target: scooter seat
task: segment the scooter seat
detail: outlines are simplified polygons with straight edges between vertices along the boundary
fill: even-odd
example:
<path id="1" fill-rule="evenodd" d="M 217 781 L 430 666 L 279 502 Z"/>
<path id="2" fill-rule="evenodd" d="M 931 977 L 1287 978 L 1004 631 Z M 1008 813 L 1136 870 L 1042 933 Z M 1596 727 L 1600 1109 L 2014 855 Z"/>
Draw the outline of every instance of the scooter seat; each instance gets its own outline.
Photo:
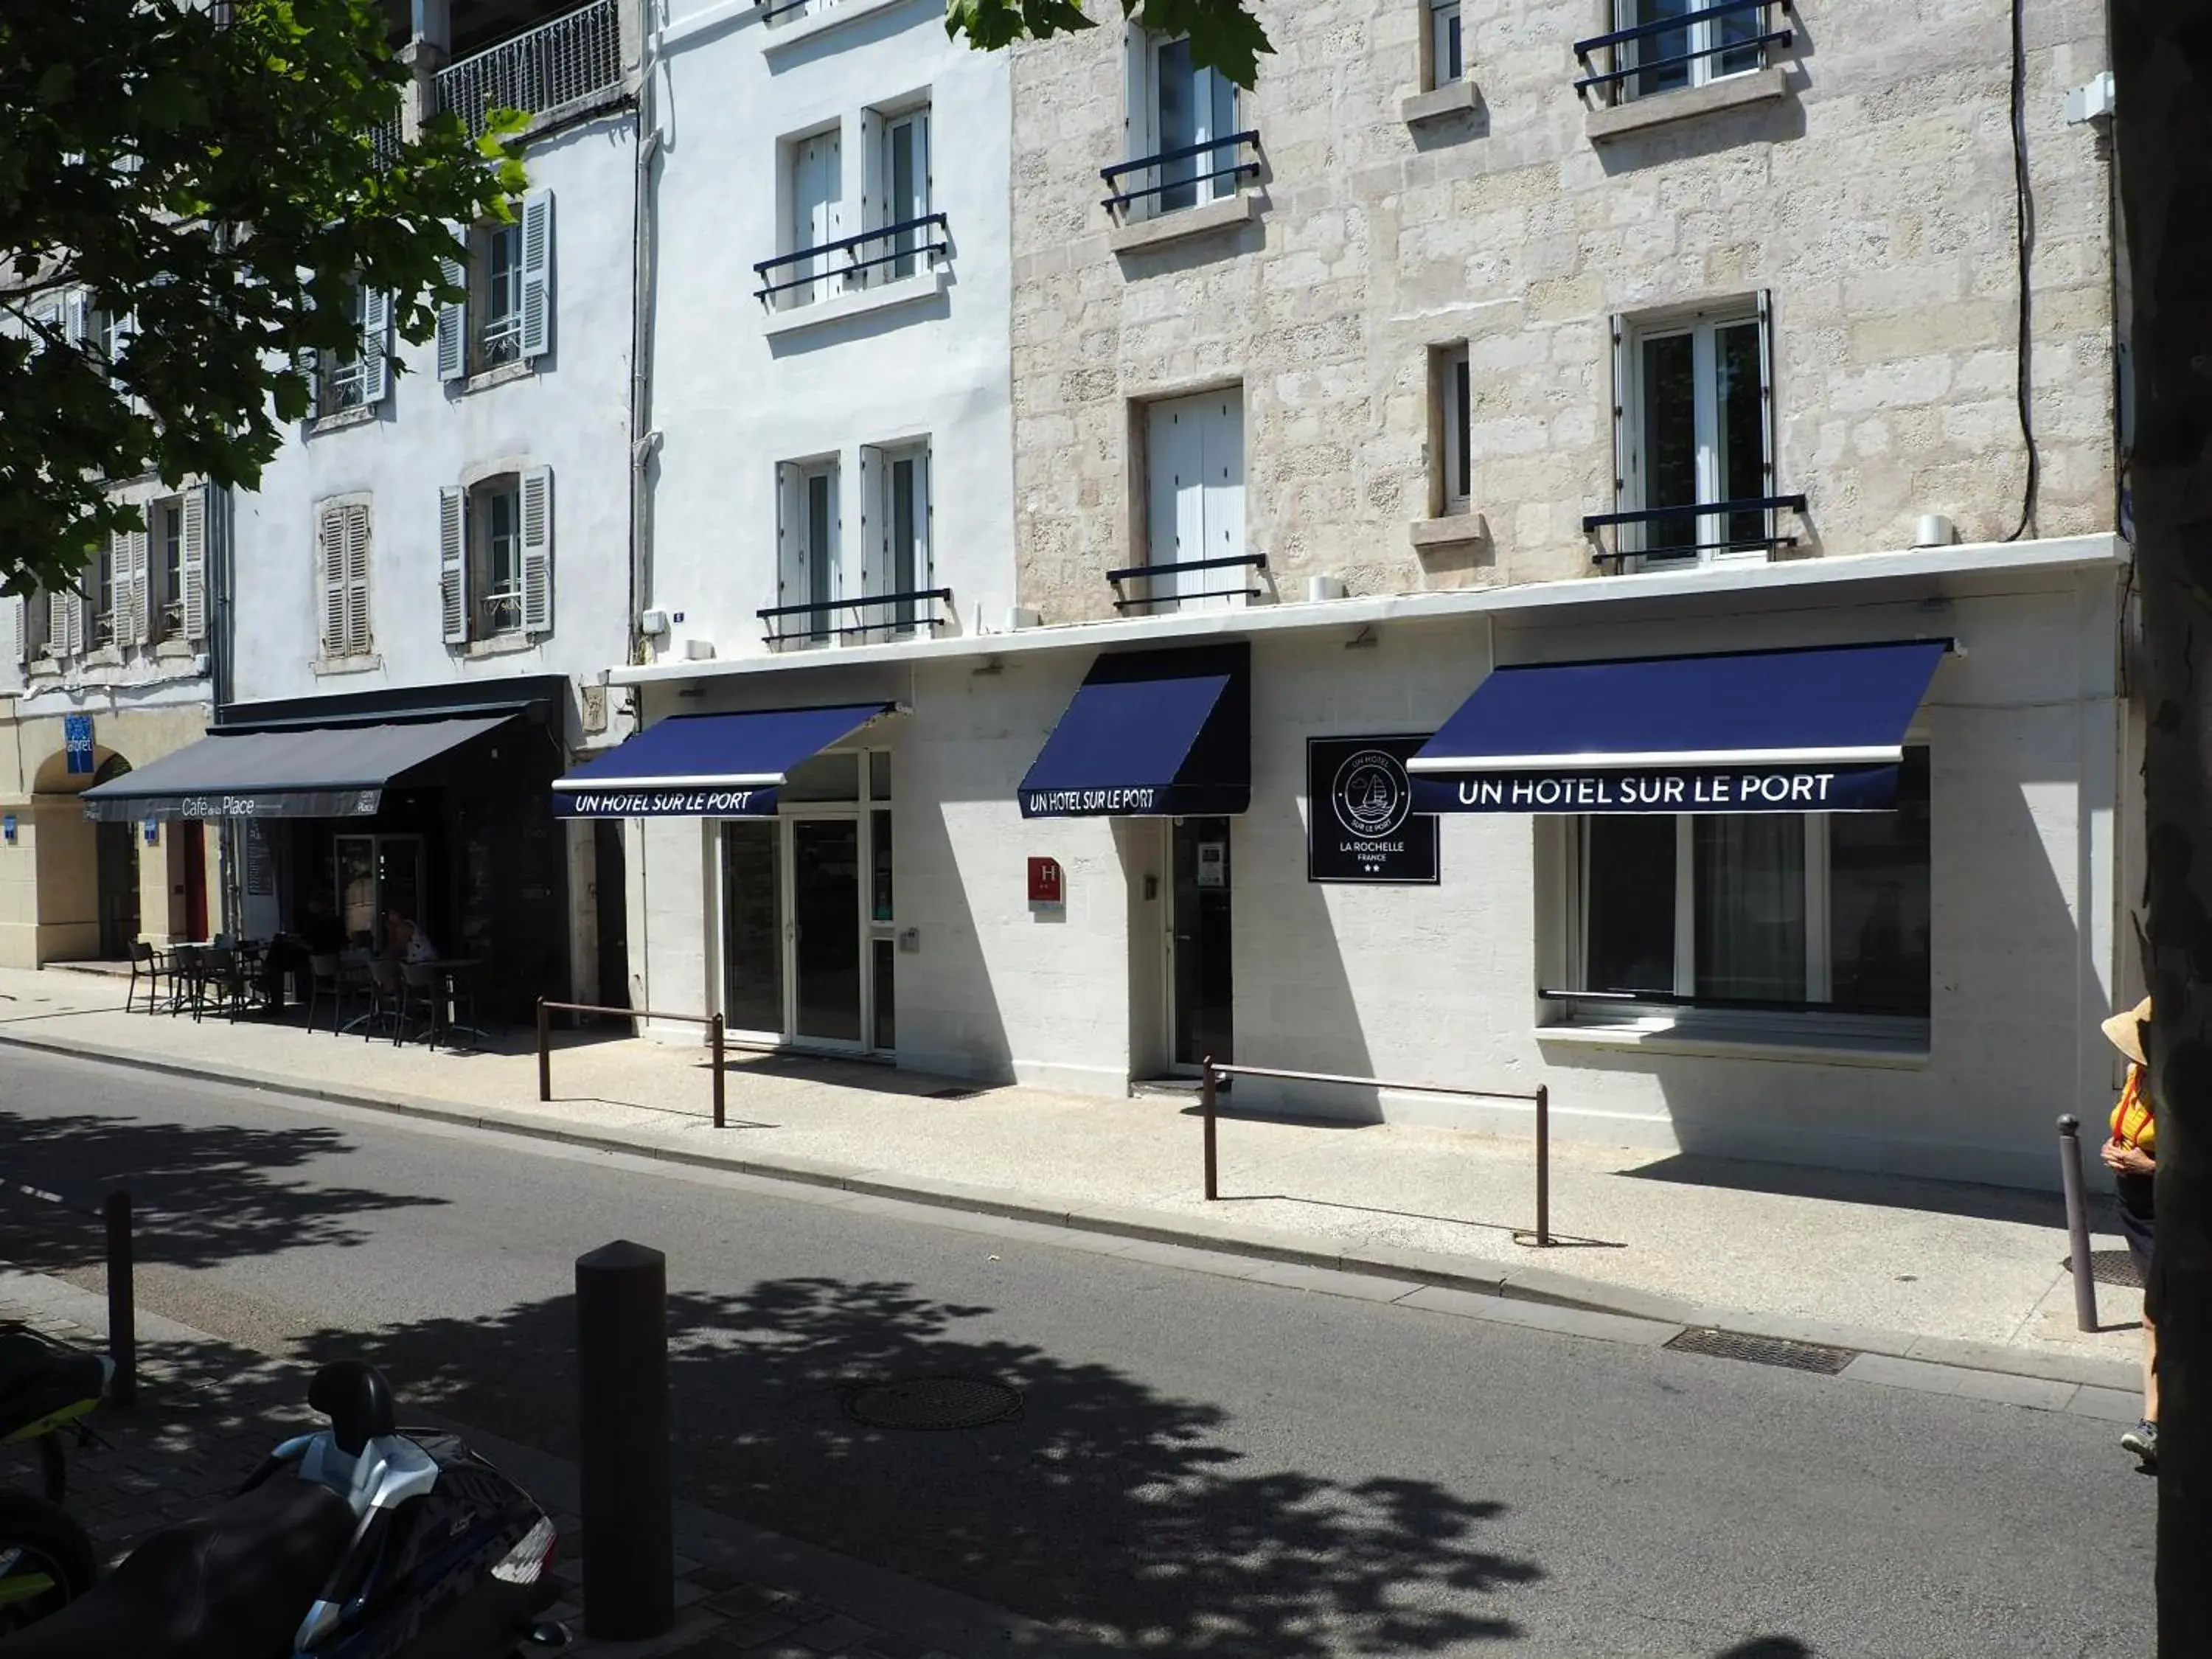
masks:
<path id="1" fill-rule="evenodd" d="M 283 1474 L 205 1515 L 147 1537 L 104 1583 L 51 1617 L 9 1637 L 3 1645 L 8 1659 L 278 1659 L 293 1653 L 292 1638 L 348 1547 L 356 1528 L 356 1516 L 346 1500 L 325 1487 Z"/>
<path id="2" fill-rule="evenodd" d="M 0 1332 L 0 1437 L 4 1437 L 64 1407 L 100 1397 L 104 1385 L 104 1370 L 99 1356 L 56 1347 L 21 1332 Z"/>

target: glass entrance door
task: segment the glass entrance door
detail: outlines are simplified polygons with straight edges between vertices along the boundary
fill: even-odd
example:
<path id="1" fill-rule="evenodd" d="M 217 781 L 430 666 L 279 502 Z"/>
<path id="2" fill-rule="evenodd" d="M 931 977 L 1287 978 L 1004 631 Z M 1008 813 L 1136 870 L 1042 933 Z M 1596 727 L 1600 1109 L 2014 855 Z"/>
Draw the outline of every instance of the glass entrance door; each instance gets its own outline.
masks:
<path id="1" fill-rule="evenodd" d="M 863 1037 L 861 997 L 860 825 L 857 817 L 793 818 L 791 822 L 794 1008 L 793 1031 L 799 1041 L 860 1044 Z"/>
<path id="2" fill-rule="evenodd" d="M 338 913 L 349 942 L 380 952 L 386 948 L 385 918 L 393 911 L 421 927 L 431 927 L 431 920 L 424 915 L 423 841 L 420 836 L 340 836 L 334 837 L 334 882 Z"/>
<path id="3" fill-rule="evenodd" d="M 781 1040 L 786 1032 L 784 1002 L 784 912 L 780 851 L 781 824 L 774 819 L 731 821 L 723 824 L 725 1018 L 728 1029 Z"/>
<path id="4" fill-rule="evenodd" d="M 1172 827 L 1173 907 L 1171 931 L 1170 1016 L 1173 1061 L 1176 1067 L 1195 1070 L 1208 1058 L 1223 1064 L 1233 1060 L 1233 983 L 1231 974 L 1230 821 L 1224 817 L 1176 819 Z"/>

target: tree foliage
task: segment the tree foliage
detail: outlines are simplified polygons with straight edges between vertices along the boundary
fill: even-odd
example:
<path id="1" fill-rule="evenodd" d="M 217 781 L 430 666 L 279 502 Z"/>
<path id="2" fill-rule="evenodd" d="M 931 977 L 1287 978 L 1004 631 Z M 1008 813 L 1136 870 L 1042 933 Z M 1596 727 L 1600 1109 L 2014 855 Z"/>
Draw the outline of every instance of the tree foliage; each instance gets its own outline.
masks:
<path id="1" fill-rule="evenodd" d="M 152 473 L 171 486 L 193 477 L 250 489 L 308 402 L 308 354 L 360 349 L 349 301 L 354 282 L 392 294 L 394 325 L 410 341 L 428 338 L 445 290 L 440 260 L 455 252 L 450 224 L 506 215 L 524 176 L 510 141 L 522 118 L 501 115 L 477 139 L 452 114 L 435 117 L 411 143 L 399 140 L 404 67 L 392 58 L 376 0 L 75 0 L 0 9 L 0 586 L 11 592 L 74 583 L 100 537 L 139 526 L 139 514 L 109 500 L 107 483 Z M 96 329 L 75 335 L 73 295 L 93 318 L 131 319 L 110 361 Z"/>
<path id="2" fill-rule="evenodd" d="M 1119 0 L 1123 15 L 1146 29 L 1170 37 L 1188 36 L 1194 64 L 1216 68 L 1240 87 L 1249 89 L 1256 81 L 1258 57 L 1273 51 L 1263 27 L 1245 0 Z M 1024 38 L 1042 40 L 1097 26 L 1079 0 L 947 0 L 947 33 L 956 38 L 964 35 L 974 48 L 995 51 Z"/>

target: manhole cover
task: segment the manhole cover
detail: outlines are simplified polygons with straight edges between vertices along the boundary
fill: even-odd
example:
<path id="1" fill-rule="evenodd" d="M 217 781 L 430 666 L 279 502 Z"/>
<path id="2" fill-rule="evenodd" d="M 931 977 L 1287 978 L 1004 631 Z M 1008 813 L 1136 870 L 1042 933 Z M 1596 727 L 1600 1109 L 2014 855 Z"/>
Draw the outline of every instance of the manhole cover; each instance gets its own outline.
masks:
<path id="1" fill-rule="evenodd" d="M 2144 1284 L 2129 1251 L 2124 1249 L 2092 1251 L 2092 1277 L 2094 1283 L 2118 1287 L 2142 1289 Z M 2070 1255 L 2061 1260 L 2061 1266 L 2070 1273 L 2073 1268 Z"/>
<path id="2" fill-rule="evenodd" d="M 1855 1351 L 1810 1343 L 1706 1328 L 1691 1328 L 1681 1333 L 1665 1345 L 1669 1349 L 1830 1375 L 1840 1373 L 1857 1356 Z"/>
<path id="3" fill-rule="evenodd" d="M 921 1378 L 855 1385 L 846 1391 L 842 1401 L 845 1414 L 855 1421 L 873 1427 L 897 1430 L 955 1430 L 978 1427 L 1017 1417 L 1023 1408 L 1023 1396 L 1016 1389 L 993 1380 L 955 1376 Z"/>

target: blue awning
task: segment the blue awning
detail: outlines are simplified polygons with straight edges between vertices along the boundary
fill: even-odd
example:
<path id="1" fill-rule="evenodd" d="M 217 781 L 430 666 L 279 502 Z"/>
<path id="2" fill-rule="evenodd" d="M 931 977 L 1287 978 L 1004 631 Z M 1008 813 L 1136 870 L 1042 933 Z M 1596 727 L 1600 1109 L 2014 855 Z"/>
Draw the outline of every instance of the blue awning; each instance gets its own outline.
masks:
<path id="1" fill-rule="evenodd" d="M 1715 812 L 1881 811 L 1894 807 L 1904 738 L 1950 641 L 1938 641 L 1510 667 L 1495 670 L 1408 764 L 1417 811 L 1437 812 Z"/>
<path id="2" fill-rule="evenodd" d="M 683 715 L 665 718 L 553 784 L 555 814 L 565 817 L 774 816 L 780 790 L 792 768 L 890 712 L 896 704 L 873 703 L 735 714 Z"/>
<path id="3" fill-rule="evenodd" d="M 1120 653 L 1098 657 L 1020 785 L 1019 805 L 1024 817 L 1084 816 L 1210 816 L 1243 813 L 1250 798 L 1249 646 L 1242 641 L 1226 645 Z"/>

